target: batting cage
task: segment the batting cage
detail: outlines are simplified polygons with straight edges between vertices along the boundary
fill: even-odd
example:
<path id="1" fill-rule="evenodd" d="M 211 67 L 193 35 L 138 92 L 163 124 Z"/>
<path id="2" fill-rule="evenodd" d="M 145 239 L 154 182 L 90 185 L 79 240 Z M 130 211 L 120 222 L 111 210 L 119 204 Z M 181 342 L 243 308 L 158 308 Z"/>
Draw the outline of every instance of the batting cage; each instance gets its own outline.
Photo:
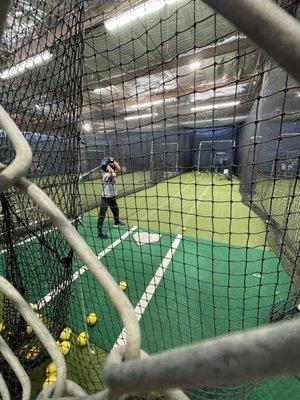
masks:
<path id="1" fill-rule="evenodd" d="M 1 49 L 0 56 L 0 224 L 0 395 L 1 399 L 104 399 L 295 400 L 300 398 L 299 370 L 300 262 L 300 94 L 299 1 L 291 0 L 135 0 L 129 1 L 39 0 L 3 1 L 0 6 Z"/>

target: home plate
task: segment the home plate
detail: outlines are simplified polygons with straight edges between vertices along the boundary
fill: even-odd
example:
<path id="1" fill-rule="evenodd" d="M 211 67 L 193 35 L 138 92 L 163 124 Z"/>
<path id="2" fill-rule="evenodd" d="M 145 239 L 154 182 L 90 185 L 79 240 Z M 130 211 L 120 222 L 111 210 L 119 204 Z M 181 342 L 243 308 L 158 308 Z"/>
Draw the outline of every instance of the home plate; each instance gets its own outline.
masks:
<path id="1" fill-rule="evenodd" d="M 159 234 L 152 234 L 152 233 L 137 231 L 139 232 L 134 233 L 133 237 L 137 245 L 141 246 L 142 245 L 156 243 L 160 241 L 161 235 Z"/>

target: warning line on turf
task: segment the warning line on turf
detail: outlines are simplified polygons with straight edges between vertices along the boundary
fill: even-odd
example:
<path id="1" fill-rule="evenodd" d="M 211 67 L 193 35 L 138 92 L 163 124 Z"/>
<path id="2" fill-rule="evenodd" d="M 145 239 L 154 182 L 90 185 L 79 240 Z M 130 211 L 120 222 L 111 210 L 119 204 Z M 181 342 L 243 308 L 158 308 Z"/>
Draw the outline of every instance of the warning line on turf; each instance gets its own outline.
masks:
<path id="1" fill-rule="evenodd" d="M 59 294 L 78 279 L 80 276 L 88 270 L 88 267 L 85 265 L 78 270 L 68 279 L 62 282 L 54 289 L 46 295 L 34 305 L 38 310 L 42 309 L 45 305 L 51 301 Z M 105 256 L 125 239 L 134 231 L 137 229 L 137 226 L 133 226 L 131 229 L 124 233 L 121 237 L 116 240 L 106 248 L 100 252 L 97 256 L 99 260 Z"/>
<path id="2" fill-rule="evenodd" d="M 150 282 L 135 308 L 135 314 L 139 322 L 147 307 L 167 269 L 182 239 L 182 235 L 178 234 L 174 240 L 172 244 Z M 114 346 L 114 348 L 121 346 L 126 346 L 126 332 L 125 327 L 120 334 Z"/>

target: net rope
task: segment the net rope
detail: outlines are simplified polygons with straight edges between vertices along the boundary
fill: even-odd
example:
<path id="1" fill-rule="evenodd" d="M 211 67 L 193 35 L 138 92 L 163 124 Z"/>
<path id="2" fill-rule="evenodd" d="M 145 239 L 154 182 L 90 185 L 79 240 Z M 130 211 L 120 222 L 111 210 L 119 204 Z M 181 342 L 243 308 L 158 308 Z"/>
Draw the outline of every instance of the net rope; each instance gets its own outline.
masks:
<path id="1" fill-rule="evenodd" d="M 298 318 L 299 293 L 300 203 L 299 84 L 244 34 L 203 2 L 192 0 L 134 2 L 87 2 L 75 0 L 25 0 L 21 2 L 12 1 L 2 39 L 0 79 L 1 103 L 18 126 L 32 151 L 32 162 L 27 175 L 59 208 L 103 264 L 117 284 L 126 283 L 125 290 L 141 329 L 142 349 L 150 355 L 271 323 Z M 56 341 L 63 342 L 61 334 L 66 326 L 72 330 L 65 359 L 70 394 L 76 382 L 88 395 L 105 389 L 103 373 L 105 363 L 112 350 L 128 344 L 128 336 L 118 312 L 92 272 L 45 211 L 19 187 L 11 186 L 1 194 L 0 272 L 25 299 Z M 52 382 L 45 372 L 50 362 L 49 353 L 8 297 L 0 297 L 0 332 L 31 378 L 33 399 Z M 280 400 L 298 398 L 300 391 L 299 377 L 273 379 L 261 384 L 252 380 L 235 384 L 210 384 L 201 388 L 184 388 L 189 399 L 219 399 Z M 102 228 L 99 223 L 104 173 L 100 165 L 108 155 L 121 164 L 116 183 L 119 220 L 108 210 Z M 14 400 L 22 397 L 20 383 L 8 364 L 1 359 L 0 371 Z M 0 132 L 1 162 L 10 165 L 17 152 L 3 128 Z M 299 1 L 277 1 L 293 18 L 299 19 Z M 134 398 L 158 398 L 185 395 L 171 392 L 135 395 Z M 87 316 L 95 312 L 98 321 L 91 323 Z M 99 238 L 99 225 L 109 237 Z M 125 227 L 113 227 L 122 221 Z"/>

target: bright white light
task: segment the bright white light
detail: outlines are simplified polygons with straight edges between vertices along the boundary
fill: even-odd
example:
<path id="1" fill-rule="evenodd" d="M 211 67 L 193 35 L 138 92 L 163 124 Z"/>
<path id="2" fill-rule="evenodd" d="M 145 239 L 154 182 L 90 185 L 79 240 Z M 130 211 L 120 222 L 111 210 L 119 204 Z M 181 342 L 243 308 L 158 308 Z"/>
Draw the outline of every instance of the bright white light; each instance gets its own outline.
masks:
<path id="1" fill-rule="evenodd" d="M 132 8 L 130 10 L 126 11 L 118 16 L 111 18 L 104 22 L 105 28 L 109 31 L 111 31 L 125 25 L 130 23 L 137 19 L 150 14 L 157 11 L 161 9 L 165 6 L 176 2 L 178 0 L 150 0 L 142 4 Z"/>
<path id="2" fill-rule="evenodd" d="M 220 109 L 221 109 L 238 105 L 240 104 L 240 101 L 233 101 L 229 102 L 226 102 L 214 104 L 205 105 L 205 106 L 192 107 L 191 110 L 192 112 L 205 111 Z"/>
<path id="3" fill-rule="evenodd" d="M 199 92 L 191 95 L 189 97 L 191 101 L 202 101 L 207 100 L 211 98 L 218 97 L 233 96 L 237 94 L 240 94 L 244 92 L 247 86 L 247 84 L 237 84 L 239 85 L 223 86 L 225 87 L 216 88 L 216 90 L 211 90 L 203 92 Z"/>
<path id="4" fill-rule="evenodd" d="M 133 109 L 139 109 L 148 108 L 152 106 L 160 105 L 164 103 L 169 103 L 176 99 L 174 98 L 170 98 L 166 99 L 163 99 L 151 101 L 150 102 L 140 103 L 133 105 L 128 106 Z"/>
<path id="5" fill-rule="evenodd" d="M 126 121 L 135 120 L 141 119 L 150 118 L 157 115 L 158 114 L 149 113 L 148 114 L 144 114 L 136 115 L 129 116 L 124 118 Z"/>
<path id="6" fill-rule="evenodd" d="M 6 69 L 0 73 L 0 78 L 3 80 L 9 79 L 22 74 L 27 71 L 35 68 L 42 65 L 46 64 L 53 58 L 53 54 L 51 54 L 48 50 L 44 52 L 29 58 L 15 65 L 10 68 Z"/>
<path id="7" fill-rule="evenodd" d="M 180 122 L 180 125 L 189 125 L 204 124 L 216 122 L 231 122 L 231 123 L 245 120 L 247 117 L 247 115 L 243 115 L 241 116 L 236 116 L 220 118 L 214 118 L 214 120 L 210 119 L 206 119 L 193 121 L 184 121 Z"/>
<path id="8" fill-rule="evenodd" d="M 45 104 L 41 105 L 40 104 L 36 104 L 35 107 L 38 111 L 49 112 L 50 110 L 50 106 L 49 104 Z"/>
<path id="9" fill-rule="evenodd" d="M 82 129 L 86 132 L 90 132 L 92 129 L 92 127 L 91 123 L 87 122 L 85 122 L 84 124 L 83 122 Z"/>
<path id="10" fill-rule="evenodd" d="M 97 88 L 93 90 L 93 93 L 98 94 L 106 90 L 108 88 Z"/>
<path id="11" fill-rule="evenodd" d="M 195 70 L 199 68 L 201 64 L 199 63 L 201 62 L 194 62 L 189 64 L 189 68 L 192 70 Z"/>

